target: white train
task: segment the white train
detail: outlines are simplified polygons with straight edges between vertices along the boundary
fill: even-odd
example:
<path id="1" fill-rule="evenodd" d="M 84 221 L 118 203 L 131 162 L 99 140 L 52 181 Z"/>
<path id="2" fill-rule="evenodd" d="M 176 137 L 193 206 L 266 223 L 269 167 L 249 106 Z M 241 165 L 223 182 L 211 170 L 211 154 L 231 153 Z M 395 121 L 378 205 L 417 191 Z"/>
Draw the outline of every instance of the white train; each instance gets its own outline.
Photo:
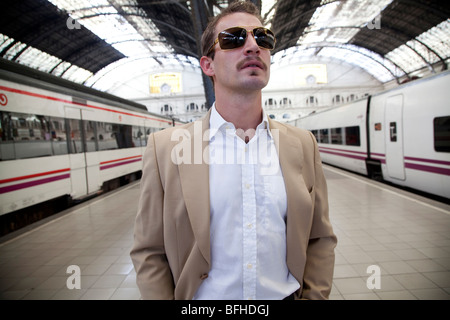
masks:
<path id="1" fill-rule="evenodd" d="M 142 158 L 146 144 L 147 136 L 152 132 L 176 125 L 181 124 L 171 118 L 149 113 L 143 106 L 54 77 L 25 68 L 1 61 L 0 72 L 0 216 L 49 200 L 66 196 L 72 199 L 79 199 L 96 193 L 117 183 L 119 179 L 132 179 L 138 177 L 142 168 Z"/>
<path id="2" fill-rule="evenodd" d="M 323 162 L 368 176 L 385 180 L 397 185 L 411 188 L 448 199 L 450 198 L 450 71 L 446 71 L 433 76 L 403 84 L 393 89 L 367 97 L 355 102 L 316 113 L 294 121 L 290 124 L 307 129 L 313 132 L 318 142 Z"/>

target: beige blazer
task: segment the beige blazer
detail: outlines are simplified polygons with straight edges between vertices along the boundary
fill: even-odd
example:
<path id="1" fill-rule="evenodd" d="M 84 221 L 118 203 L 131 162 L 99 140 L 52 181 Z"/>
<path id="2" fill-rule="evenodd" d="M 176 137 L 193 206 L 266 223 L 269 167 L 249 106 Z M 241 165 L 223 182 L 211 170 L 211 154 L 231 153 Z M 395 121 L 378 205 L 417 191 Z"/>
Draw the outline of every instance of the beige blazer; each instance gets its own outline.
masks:
<path id="1" fill-rule="evenodd" d="M 136 271 L 137 284 L 143 299 L 192 299 L 202 281 L 206 278 L 211 267 L 210 240 L 209 168 L 207 161 L 209 136 L 205 131 L 209 129 L 210 111 L 203 119 L 178 127 L 168 129 L 152 134 L 149 138 L 144 157 L 143 175 L 141 181 L 141 195 L 134 230 L 134 244 L 130 254 Z M 296 299 L 327 299 L 331 289 L 334 266 L 334 251 L 337 241 L 329 221 L 328 210 L 327 189 L 317 145 L 313 135 L 307 131 L 274 121 L 269 119 L 269 126 L 273 134 L 276 130 L 279 137 L 276 142 L 287 194 L 287 267 L 302 286 L 295 294 Z M 188 149 L 180 146 L 189 146 L 191 155 Z"/>

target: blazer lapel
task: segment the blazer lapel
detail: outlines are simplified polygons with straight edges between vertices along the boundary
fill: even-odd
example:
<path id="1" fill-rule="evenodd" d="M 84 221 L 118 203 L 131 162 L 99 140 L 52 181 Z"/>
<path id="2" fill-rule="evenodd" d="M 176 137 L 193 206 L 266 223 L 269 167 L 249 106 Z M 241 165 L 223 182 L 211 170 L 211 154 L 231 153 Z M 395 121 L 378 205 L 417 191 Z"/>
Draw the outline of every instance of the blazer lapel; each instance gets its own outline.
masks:
<path id="1" fill-rule="evenodd" d="M 286 190 L 288 198 L 288 203 L 293 198 L 295 198 L 295 193 L 297 188 L 298 180 L 302 173 L 303 155 L 302 145 L 300 139 L 295 136 L 287 134 L 287 128 L 283 125 L 269 119 L 269 125 L 272 135 L 274 138 L 285 183 Z M 288 207 L 288 213 L 289 211 L 289 205 Z"/>
<path id="2" fill-rule="evenodd" d="M 203 157 L 209 157 L 208 149 L 209 139 L 209 135 L 203 139 L 204 134 L 209 128 L 210 111 L 205 117 L 195 122 L 186 129 L 189 134 L 185 134 L 188 144 L 186 143 L 190 148 L 190 160 L 178 165 L 182 190 L 185 203 L 195 238 L 200 251 L 209 265 L 211 264 L 210 253 L 210 209 L 209 186 L 209 161 Z"/>
<path id="3" fill-rule="evenodd" d="M 302 283 L 302 272 L 298 272 L 303 269 L 304 259 L 301 258 L 301 252 L 306 252 L 306 246 L 308 242 L 308 236 L 307 227 L 309 224 L 310 217 L 308 217 L 311 206 L 311 200 L 302 172 L 304 161 L 304 156 L 301 138 L 288 134 L 285 126 L 274 121 L 270 121 L 269 125 L 276 144 L 281 168 L 283 175 L 287 197 L 287 229 L 286 227 L 287 264 L 289 269 L 295 278 Z"/>

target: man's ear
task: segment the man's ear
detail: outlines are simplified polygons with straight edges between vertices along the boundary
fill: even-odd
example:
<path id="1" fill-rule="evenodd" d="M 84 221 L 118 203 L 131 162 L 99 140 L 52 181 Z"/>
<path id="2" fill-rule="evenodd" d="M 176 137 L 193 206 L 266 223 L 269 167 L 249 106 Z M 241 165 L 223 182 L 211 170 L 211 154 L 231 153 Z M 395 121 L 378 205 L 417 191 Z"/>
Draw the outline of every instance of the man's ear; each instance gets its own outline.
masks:
<path id="1" fill-rule="evenodd" d="M 206 75 L 211 77 L 215 75 L 214 68 L 213 60 L 209 57 L 205 56 L 202 56 L 200 60 L 200 65 L 203 71 Z"/>

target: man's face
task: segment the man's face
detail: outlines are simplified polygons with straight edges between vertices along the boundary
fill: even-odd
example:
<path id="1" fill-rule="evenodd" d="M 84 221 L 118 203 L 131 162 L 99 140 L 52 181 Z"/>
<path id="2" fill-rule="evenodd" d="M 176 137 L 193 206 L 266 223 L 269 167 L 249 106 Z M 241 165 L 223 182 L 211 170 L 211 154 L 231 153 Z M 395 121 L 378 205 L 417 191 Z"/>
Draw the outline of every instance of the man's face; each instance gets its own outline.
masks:
<path id="1" fill-rule="evenodd" d="M 227 90 L 243 92 L 248 91 L 260 90 L 266 86 L 269 80 L 270 74 L 270 51 L 259 47 L 256 42 L 252 34 L 248 31 L 246 41 L 242 47 L 229 50 L 222 50 L 219 44 L 215 44 L 215 56 L 211 63 L 215 86 L 215 90 Z M 250 14 L 244 13 L 234 13 L 221 19 L 217 24 L 215 36 L 217 37 L 218 33 L 226 29 L 237 26 L 246 28 L 247 30 L 251 30 L 262 25 L 258 18 Z"/>

